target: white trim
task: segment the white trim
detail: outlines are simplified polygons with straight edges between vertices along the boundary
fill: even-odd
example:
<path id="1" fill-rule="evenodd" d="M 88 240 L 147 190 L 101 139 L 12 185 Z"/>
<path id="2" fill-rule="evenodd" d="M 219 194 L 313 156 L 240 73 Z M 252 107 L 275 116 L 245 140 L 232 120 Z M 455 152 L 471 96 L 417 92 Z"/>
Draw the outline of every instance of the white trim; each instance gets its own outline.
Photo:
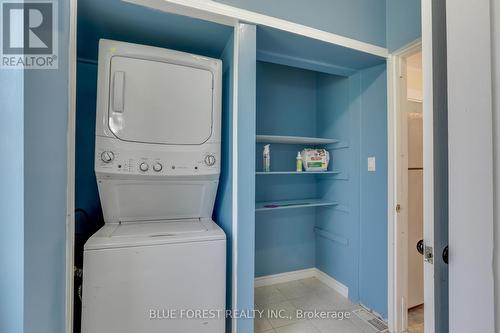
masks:
<path id="1" fill-rule="evenodd" d="M 75 188 L 75 138 L 76 132 L 75 128 L 76 110 L 76 46 L 77 0 L 70 0 L 69 3 L 70 8 L 69 27 L 68 71 L 68 84 L 69 94 L 68 98 L 67 153 L 67 200 L 66 205 L 67 209 L 66 220 L 66 248 L 65 259 L 66 263 L 65 298 L 65 333 L 73 333 L 73 328 L 74 276 L 74 260 L 75 226 L 74 222 Z"/>
<path id="2" fill-rule="evenodd" d="M 331 276 L 316 268 L 316 276 L 319 280 L 327 285 L 331 288 L 339 293 L 346 298 L 348 298 L 348 287 L 343 284 L 332 277 Z"/>
<path id="3" fill-rule="evenodd" d="M 348 298 L 348 287 L 343 284 L 324 272 L 316 268 L 312 268 L 300 270 L 287 272 L 271 275 L 259 277 L 255 278 L 255 282 L 254 286 L 257 287 L 267 286 L 282 283 L 315 277 L 322 282 L 346 298 Z"/>
<path id="4" fill-rule="evenodd" d="M 434 246 L 434 165 L 433 118 L 433 56 L 432 51 L 433 45 L 432 6 L 433 0 L 422 0 L 422 65 L 423 87 L 423 166 L 425 171 L 423 177 L 423 184 L 424 196 L 423 200 L 424 210 L 424 244 Z M 434 265 L 424 261 L 424 331 L 427 333 L 435 333 L 435 328 L 434 279 Z"/>
<path id="5" fill-rule="evenodd" d="M 390 54 L 387 65 L 387 77 L 388 87 L 387 91 L 388 97 L 388 112 L 387 116 L 388 126 L 388 326 L 390 332 L 395 332 L 394 327 L 397 327 L 396 320 L 396 311 L 395 307 L 397 303 L 395 300 L 396 291 L 395 290 L 395 281 L 397 278 L 394 261 L 396 249 L 395 248 L 395 225 L 394 208 L 396 204 L 395 171 L 397 168 L 395 161 L 395 140 L 396 134 L 395 115 L 395 104 L 394 97 L 398 94 L 395 90 L 395 84 L 394 79 L 397 75 L 396 65 L 396 61 L 394 56 Z"/>
<path id="6" fill-rule="evenodd" d="M 240 28 L 238 23 L 234 27 L 233 81 L 233 108 L 232 112 L 233 116 L 232 129 L 233 142 L 232 151 L 233 156 L 232 161 L 233 162 L 232 169 L 232 259 L 232 307 L 233 313 L 237 308 L 237 287 L 238 279 L 237 274 L 238 270 L 238 253 L 237 249 L 238 239 L 238 157 L 238 88 L 239 44 Z M 231 332 L 237 333 L 237 321 L 234 317 L 231 321 Z"/>
<path id="7" fill-rule="evenodd" d="M 271 275 L 263 276 L 255 278 L 254 288 L 266 286 L 298 280 L 303 279 L 315 277 L 317 273 L 315 268 L 310 268 L 308 269 L 298 270 Z"/>
<path id="8" fill-rule="evenodd" d="M 406 134 L 400 132 L 401 120 L 397 113 L 401 106 L 400 95 L 400 69 L 402 58 L 406 57 L 417 52 L 421 49 L 421 40 L 419 39 L 398 50 L 389 56 L 387 70 L 388 80 L 388 112 L 387 116 L 388 122 L 388 324 L 390 332 L 403 332 L 407 327 L 406 312 L 407 276 L 407 267 L 397 255 L 407 249 L 407 239 L 402 239 L 401 233 L 405 231 L 406 221 L 398 221 L 398 217 L 395 208 L 398 203 L 402 204 L 402 209 L 406 209 L 403 201 L 408 200 L 400 195 L 400 182 L 399 176 L 401 173 L 402 163 L 401 151 L 402 153 L 400 136 Z"/>
<path id="9" fill-rule="evenodd" d="M 303 25 L 270 16 L 257 13 L 212 1 L 202 0 L 124 0 L 124 1 L 163 11 L 202 19 L 218 23 L 232 26 L 237 22 L 244 22 L 257 25 L 269 27 L 289 32 L 333 44 L 386 58 L 388 56 L 388 52 L 386 48 L 367 43 Z"/>

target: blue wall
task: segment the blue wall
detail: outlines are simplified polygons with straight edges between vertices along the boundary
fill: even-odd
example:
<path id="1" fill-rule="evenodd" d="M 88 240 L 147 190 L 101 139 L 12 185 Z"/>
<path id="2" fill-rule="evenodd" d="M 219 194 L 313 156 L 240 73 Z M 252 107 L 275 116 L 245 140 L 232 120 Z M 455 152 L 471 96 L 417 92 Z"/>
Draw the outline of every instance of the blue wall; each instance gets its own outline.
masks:
<path id="1" fill-rule="evenodd" d="M 387 161 L 388 157 L 387 148 L 387 92 L 386 65 L 381 65 L 361 71 L 361 99 L 362 107 L 360 127 L 361 146 L 360 153 L 360 175 L 361 179 L 360 198 L 360 253 L 359 276 L 359 295 L 361 303 L 376 311 L 387 319 L 387 287 L 388 255 L 387 251 L 388 245 L 388 209 L 387 202 L 388 194 Z M 376 157 L 376 172 L 367 172 L 367 159 L 370 155 Z"/>
<path id="2" fill-rule="evenodd" d="M 23 153 L 24 149 L 23 100 L 23 71 L 19 70 L 0 70 L 0 154 L 5 158 L 0 165 L 0 264 L 2 268 L 0 275 L 0 323 L 0 332 L 23 333 L 24 263 L 24 193 L 23 189 L 24 185 L 23 173 L 24 163 Z"/>
<path id="3" fill-rule="evenodd" d="M 317 135 L 316 110 L 316 72 L 263 62 L 257 62 L 257 106 L 256 133 L 271 135 L 297 135 L 313 137 Z M 316 209 L 303 209 L 256 212 L 256 254 L 255 263 L 256 277 L 309 268 L 315 266 L 314 225 Z M 290 200 L 316 197 L 317 186 L 313 175 L 305 175 L 298 177 L 294 175 L 258 175 L 256 179 L 256 201 Z M 295 170 L 297 153 L 303 146 L 271 144 L 271 171 Z M 264 144 L 258 144 L 256 151 L 256 170 L 263 171 L 262 155 Z"/>
<path id="4" fill-rule="evenodd" d="M 218 2 L 275 17 L 287 20 L 362 41 L 381 46 L 386 46 L 386 5 L 385 0 L 313 0 L 309 1 L 297 0 L 215 0 Z"/>
<path id="5" fill-rule="evenodd" d="M 387 32 L 387 47 L 390 53 L 421 37 L 421 0 L 387 0 L 386 8 L 387 12 L 386 16 L 387 20 L 386 26 Z"/>
<path id="6" fill-rule="evenodd" d="M 63 332 L 65 325 L 65 255 L 66 242 L 67 156 L 68 94 L 69 90 L 68 79 L 69 11 L 69 1 L 58 1 L 59 37 L 59 70 L 25 70 L 24 87 L 24 231 L 24 309 L 25 313 L 24 324 L 24 332 L 48 333 Z"/>
<path id="7" fill-rule="evenodd" d="M 328 125 L 323 127 L 321 135 L 327 137 L 336 136 L 341 142 L 333 149 L 332 160 L 336 168 L 343 172 L 340 176 L 333 179 L 325 178 L 320 184 L 320 192 L 323 197 L 340 202 L 336 209 L 322 210 L 317 219 L 317 226 L 333 234 L 335 239 L 328 239 L 318 235 L 316 246 L 316 266 L 349 287 L 349 297 L 352 301 L 361 303 L 387 317 L 387 140 L 387 100 L 386 65 L 382 64 L 362 71 L 348 78 L 339 78 L 326 75 L 320 76 L 318 101 L 320 113 L 319 123 Z M 370 155 L 376 157 L 377 172 L 367 172 L 367 159 Z"/>
<path id="8" fill-rule="evenodd" d="M 342 172 L 339 176 L 323 178 L 319 185 L 319 195 L 329 200 L 337 201 L 339 205 L 333 208 L 320 211 L 317 221 L 317 226 L 333 235 L 332 239 L 324 237 L 318 234 L 316 238 L 316 266 L 349 288 L 349 298 L 354 302 L 359 302 L 359 259 L 360 201 L 360 160 L 359 156 L 360 146 L 360 121 L 361 117 L 360 74 L 358 73 L 350 77 L 337 77 L 329 75 L 320 75 L 318 81 L 318 108 L 319 112 L 318 123 L 324 124 L 319 133 L 322 137 L 332 137 L 341 141 L 333 147 L 331 159 L 334 168 Z"/>

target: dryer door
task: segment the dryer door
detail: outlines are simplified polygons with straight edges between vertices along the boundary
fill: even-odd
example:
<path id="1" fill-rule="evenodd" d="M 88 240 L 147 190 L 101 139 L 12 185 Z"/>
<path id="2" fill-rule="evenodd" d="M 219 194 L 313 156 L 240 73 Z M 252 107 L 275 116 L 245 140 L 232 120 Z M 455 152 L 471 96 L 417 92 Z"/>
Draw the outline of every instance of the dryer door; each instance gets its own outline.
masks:
<path id="1" fill-rule="evenodd" d="M 184 144 L 197 145 L 206 142 L 212 134 L 213 108 L 213 74 L 208 70 L 165 62 L 139 59 L 120 56 L 114 56 L 111 60 L 109 104 L 108 108 L 110 129 L 120 140 L 147 143 L 180 145 Z"/>

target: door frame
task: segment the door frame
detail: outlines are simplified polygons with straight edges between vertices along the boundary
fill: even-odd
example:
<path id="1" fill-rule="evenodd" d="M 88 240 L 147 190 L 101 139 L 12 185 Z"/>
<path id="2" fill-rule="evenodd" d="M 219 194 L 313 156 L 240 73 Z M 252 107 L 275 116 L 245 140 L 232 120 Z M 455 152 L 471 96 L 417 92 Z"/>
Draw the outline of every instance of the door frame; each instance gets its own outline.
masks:
<path id="1" fill-rule="evenodd" d="M 407 311 L 408 267 L 406 259 L 408 248 L 408 239 L 407 235 L 408 223 L 407 210 L 408 192 L 403 185 L 407 180 L 408 149 L 407 144 L 407 117 L 402 117 L 400 112 L 403 108 L 403 102 L 401 98 L 401 94 L 404 87 L 401 80 L 402 68 L 406 58 L 422 50 L 422 39 L 417 39 L 389 55 L 387 64 L 388 86 L 388 324 L 390 332 L 404 332 L 407 328 Z M 399 203 L 401 209 L 399 213 L 396 208 Z"/>

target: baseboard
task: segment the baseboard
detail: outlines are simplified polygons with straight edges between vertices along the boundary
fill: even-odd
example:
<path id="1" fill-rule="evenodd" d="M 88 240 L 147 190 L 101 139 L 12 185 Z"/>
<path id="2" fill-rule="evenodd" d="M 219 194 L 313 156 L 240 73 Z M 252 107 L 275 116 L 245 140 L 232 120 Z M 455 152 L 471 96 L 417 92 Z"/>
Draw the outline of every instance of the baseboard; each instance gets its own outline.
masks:
<path id="1" fill-rule="evenodd" d="M 308 278 L 315 277 L 328 286 L 343 296 L 348 298 L 348 287 L 344 285 L 327 274 L 320 270 L 316 268 L 307 269 L 287 272 L 255 278 L 254 283 L 255 287 L 259 287 L 272 285 L 282 283 L 304 279 Z"/>
<path id="2" fill-rule="evenodd" d="M 294 271 L 287 272 L 271 275 L 264 276 L 255 278 L 255 282 L 254 283 L 255 287 L 259 287 L 272 285 L 282 283 L 304 279 L 314 277 L 316 276 L 316 268 L 309 268 L 311 269 L 306 269 Z"/>
<path id="3" fill-rule="evenodd" d="M 346 286 L 329 275 L 320 270 L 316 268 L 316 278 L 317 278 L 322 282 L 327 285 L 331 288 L 339 293 L 346 298 L 348 298 L 348 287 Z"/>

